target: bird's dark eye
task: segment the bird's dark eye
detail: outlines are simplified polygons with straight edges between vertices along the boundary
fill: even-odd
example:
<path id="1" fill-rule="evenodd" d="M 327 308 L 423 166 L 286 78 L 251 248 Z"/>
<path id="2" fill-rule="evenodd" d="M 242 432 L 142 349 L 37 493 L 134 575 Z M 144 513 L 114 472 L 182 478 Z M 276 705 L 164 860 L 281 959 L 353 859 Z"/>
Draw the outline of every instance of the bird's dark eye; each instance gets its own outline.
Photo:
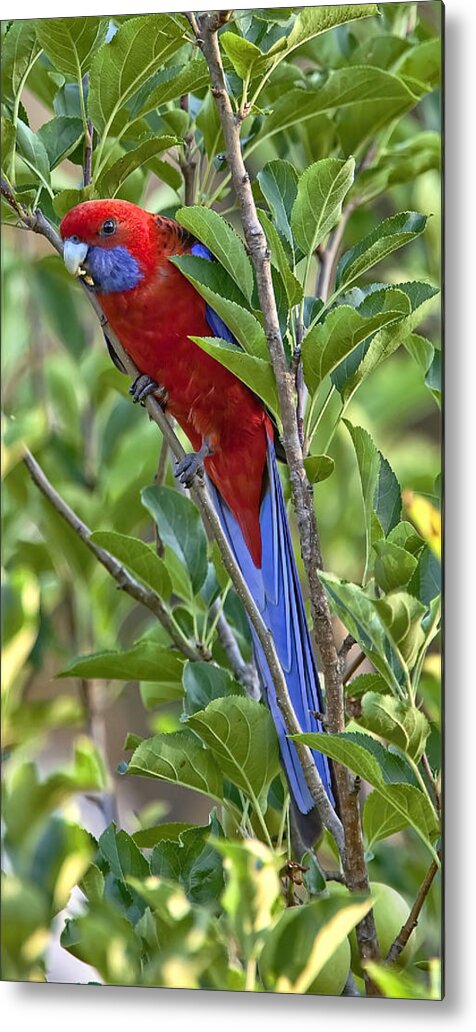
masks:
<path id="1" fill-rule="evenodd" d="M 74 234 L 69 238 L 70 240 L 73 244 L 77 244 L 80 243 L 80 240 L 78 235 Z"/>
<path id="2" fill-rule="evenodd" d="M 101 228 L 100 233 L 101 235 L 108 236 L 112 235 L 116 232 L 117 224 L 115 219 L 110 218 L 105 220 Z"/>

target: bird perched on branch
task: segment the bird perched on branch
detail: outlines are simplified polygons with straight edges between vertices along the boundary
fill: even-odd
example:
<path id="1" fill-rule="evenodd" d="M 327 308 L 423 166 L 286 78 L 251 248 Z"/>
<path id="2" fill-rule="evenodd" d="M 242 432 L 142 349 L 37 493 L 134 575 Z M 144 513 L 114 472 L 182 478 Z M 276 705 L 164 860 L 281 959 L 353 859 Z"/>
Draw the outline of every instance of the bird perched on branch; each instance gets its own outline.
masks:
<path id="1" fill-rule="evenodd" d="M 61 224 L 65 263 L 71 274 L 83 276 L 96 295 L 111 327 L 141 373 L 130 391 L 137 402 L 153 392 L 181 426 L 194 449 L 178 466 L 176 472 L 186 483 L 203 463 L 225 534 L 250 591 L 267 627 L 271 631 L 297 717 L 303 731 L 323 731 L 315 712 L 322 712 L 322 701 L 276 459 L 274 427 L 262 401 L 230 371 L 190 340 L 190 336 L 218 336 L 234 340 L 222 321 L 169 258 L 189 253 L 214 261 L 213 254 L 172 219 L 148 213 L 136 205 L 121 200 L 89 200 L 68 211 Z M 256 661 L 264 696 L 276 726 L 282 758 L 301 836 L 310 845 L 320 825 L 294 743 L 289 740 L 264 653 L 251 627 Z M 314 759 L 329 797 L 333 801 L 328 759 L 314 751 Z"/>

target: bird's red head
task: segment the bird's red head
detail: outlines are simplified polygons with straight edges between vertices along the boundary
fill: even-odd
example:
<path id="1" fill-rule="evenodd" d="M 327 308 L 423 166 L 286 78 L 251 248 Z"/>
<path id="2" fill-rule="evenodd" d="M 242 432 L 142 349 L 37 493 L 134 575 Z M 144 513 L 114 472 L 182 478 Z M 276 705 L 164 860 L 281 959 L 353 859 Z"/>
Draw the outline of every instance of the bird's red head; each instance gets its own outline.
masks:
<path id="1" fill-rule="evenodd" d="M 92 279 L 98 291 L 104 293 L 122 292 L 134 288 L 153 271 L 157 255 L 156 229 L 153 216 L 136 205 L 126 201 L 110 199 L 85 201 L 72 209 L 64 216 L 60 226 L 60 233 L 64 243 L 64 260 L 69 271 L 76 275 L 86 271 Z"/>

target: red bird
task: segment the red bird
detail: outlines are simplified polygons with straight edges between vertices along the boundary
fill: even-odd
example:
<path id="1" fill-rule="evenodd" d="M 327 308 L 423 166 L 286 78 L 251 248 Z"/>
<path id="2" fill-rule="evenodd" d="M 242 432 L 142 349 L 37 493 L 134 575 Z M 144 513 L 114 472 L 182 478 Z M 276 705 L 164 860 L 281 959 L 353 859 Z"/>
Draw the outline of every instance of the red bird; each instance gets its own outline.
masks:
<path id="1" fill-rule="evenodd" d="M 227 328 L 169 258 L 190 252 L 206 260 L 214 260 L 212 254 L 174 221 L 122 200 L 98 200 L 81 203 L 65 215 L 59 228 L 64 242 L 64 260 L 69 271 L 76 275 L 86 272 L 108 321 L 142 374 L 130 390 L 137 401 L 152 391 L 157 392 L 190 440 L 195 453 L 180 464 L 177 472 L 186 480 L 203 460 L 223 528 L 263 619 L 271 630 L 301 727 L 307 731 L 323 730 L 313 713 L 322 709 L 320 689 L 294 557 L 274 448 L 274 428 L 262 402 L 234 375 L 190 340 L 190 336 L 219 336 L 234 340 Z M 275 722 L 290 789 L 298 814 L 310 814 L 314 807 L 294 745 L 286 737 L 286 730 L 265 658 L 252 629 L 255 656 L 264 693 Z M 313 756 L 332 801 L 328 760 L 319 753 Z M 314 812 L 309 827 L 316 821 Z"/>

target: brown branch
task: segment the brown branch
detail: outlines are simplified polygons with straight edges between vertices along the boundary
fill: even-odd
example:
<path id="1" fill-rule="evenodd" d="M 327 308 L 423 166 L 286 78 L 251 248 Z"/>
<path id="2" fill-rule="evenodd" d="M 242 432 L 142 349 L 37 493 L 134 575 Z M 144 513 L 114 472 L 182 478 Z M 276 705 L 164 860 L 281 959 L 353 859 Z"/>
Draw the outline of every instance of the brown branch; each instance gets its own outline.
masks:
<path id="1" fill-rule="evenodd" d="M 251 698 L 258 700 L 260 696 L 260 690 L 259 681 L 255 665 L 251 663 L 246 663 L 243 658 L 234 634 L 223 612 L 222 611 L 217 621 L 216 629 L 221 644 L 227 656 L 230 665 L 237 679 L 243 686 Z M 214 618 L 222 601 L 218 598 L 210 607 L 210 617 Z"/>
<path id="2" fill-rule="evenodd" d="M 395 962 L 405 947 L 412 933 L 418 924 L 418 920 L 426 898 L 428 894 L 435 876 L 438 870 L 438 865 L 435 859 L 430 866 L 420 887 L 419 891 L 406 922 L 402 927 L 397 937 L 392 944 L 385 959 L 385 964 L 391 964 Z"/>
<path id="3" fill-rule="evenodd" d="M 335 732 L 342 732 L 345 727 L 341 666 L 336 647 L 327 597 L 319 576 L 319 570 L 323 568 L 313 498 L 313 491 L 305 473 L 295 406 L 294 377 L 288 366 L 280 330 L 271 274 L 269 252 L 265 235 L 258 217 L 249 177 L 244 164 L 240 141 L 240 119 L 236 119 L 228 93 L 216 30 L 216 14 L 199 16 L 197 38 L 209 68 L 212 93 L 215 99 L 224 135 L 227 159 L 240 211 L 245 240 L 255 269 L 258 293 L 270 356 L 276 380 L 283 427 L 282 438 L 288 465 L 294 507 L 298 523 L 302 556 L 309 584 L 315 641 L 321 656 L 324 672 L 329 727 Z M 336 764 L 335 769 L 340 812 L 345 834 L 344 869 L 349 890 L 369 893 L 369 882 L 363 847 L 358 800 L 351 790 L 351 779 L 347 769 Z M 362 960 L 379 959 L 378 944 L 372 910 L 357 927 L 357 934 Z M 367 992 L 377 993 L 371 982 L 367 978 Z"/>
<path id="4" fill-rule="evenodd" d="M 195 138 L 193 131 L 188 131 L 184 138 L 183 157 L 179 159 L 179 163 L 184 179 L 184 204 L 188 206 L 195 204 L 196 194 L 196 174 L 199 161 L 198 152 L 194 150 Z M 189 107 L 189 102 L 188 95 L 186 94 L 180 98 L 180 108 L 188 113 Z"/>
<path id="5" fill-rule="evenodd" d="M 343 676 L 343 684 L 346 685 L 349 681 L 358 668 L 359 668 L 366 658 L 364 651 L 360 651 L 356 657 L 350 665 L 348 669 Z"/>
<path id="6" fill-rule="evenodd" d="M 344 639 L 339 649 L 338 655 L 341 662 L 342 663 L 345 659 L 350 651 L 356 643 L 356 641 L 352 634 L 348 633 Z"/>
<path id="7" fill-rule="evenodd" d="M 341 218 L 338 224 L 329 236 L 327 245 L 321 253 L 321 261 L 317 283 L 316 294 L 326 303 L 331 292 L 331 286 L 334 282 L 339 250 L 343 236 L 347 223 L 357 204 L 355 200 L 350 202 L 343 208 Z"/>
<path id="8" fill-rule="evenodd" d="M 167 632 L 178 649 L 190 660 L 204 659 L 203 648 L 191 644 L 172 619 L 168 608 L 157 594 L 144 586 L 128 573 L 122 564 L 110 553 L 96 544 L 91 539 L 91 531 L 87 526 L 59 494 L 50 482 L 41 467 L 27 448 L 24 449 L 23 460 L 33 481 L 62 518 L 74 531 L 114 579 L 123 591 L 154 614 Z"/>
<path id="9" fill-rule="evenodd" d="M 84 159 L 83 166 L 83 188 L 90 184 L 92 176 L 92 158 L 94 131 L 91 119 L 87 119 L 85 127 Z M 85 90 L 89 83 L 89 72 L 83 77 L 82 84 L 82 90 Z"/>
<path id="10" fill-rule="evenodd" d="M 254 628 L 266 658 L 276 692 L 277 699 L 287 727 L 291 734 L 298 734 L 302 732 L 290 699 L 287 686 L 272 638 L 258 610 L 229 546 L 205 483 L 200 477 L 196 477 L 191 487 L 191 494 L 201 514 L 206 530 L 216 539 L 222 560 L 237 593 Z M 344 852 L 344 843 L 342 825 L 329 801 L 309 748 L 301 743 L 295 743 L 306 781 L 323 823 L 333 836 L 342 856 Z M 82 282 L 82 286 L 118 358 L 126 372 L 134 379 L 139 375 L 139 371 L 108 323 L 94 293 Z M 175 458 L 180 460 L 184 455 L 184 451 L 167 417 L 158 402 L 151 394 L 144 403 L 151 419 L 157 423 Z M 26 213 L 22 223 L 25 227 L 46 237 L 59 255 L 63 254 L 63 244 L 59 236 L 38 208 L 33 214 Z"/>

